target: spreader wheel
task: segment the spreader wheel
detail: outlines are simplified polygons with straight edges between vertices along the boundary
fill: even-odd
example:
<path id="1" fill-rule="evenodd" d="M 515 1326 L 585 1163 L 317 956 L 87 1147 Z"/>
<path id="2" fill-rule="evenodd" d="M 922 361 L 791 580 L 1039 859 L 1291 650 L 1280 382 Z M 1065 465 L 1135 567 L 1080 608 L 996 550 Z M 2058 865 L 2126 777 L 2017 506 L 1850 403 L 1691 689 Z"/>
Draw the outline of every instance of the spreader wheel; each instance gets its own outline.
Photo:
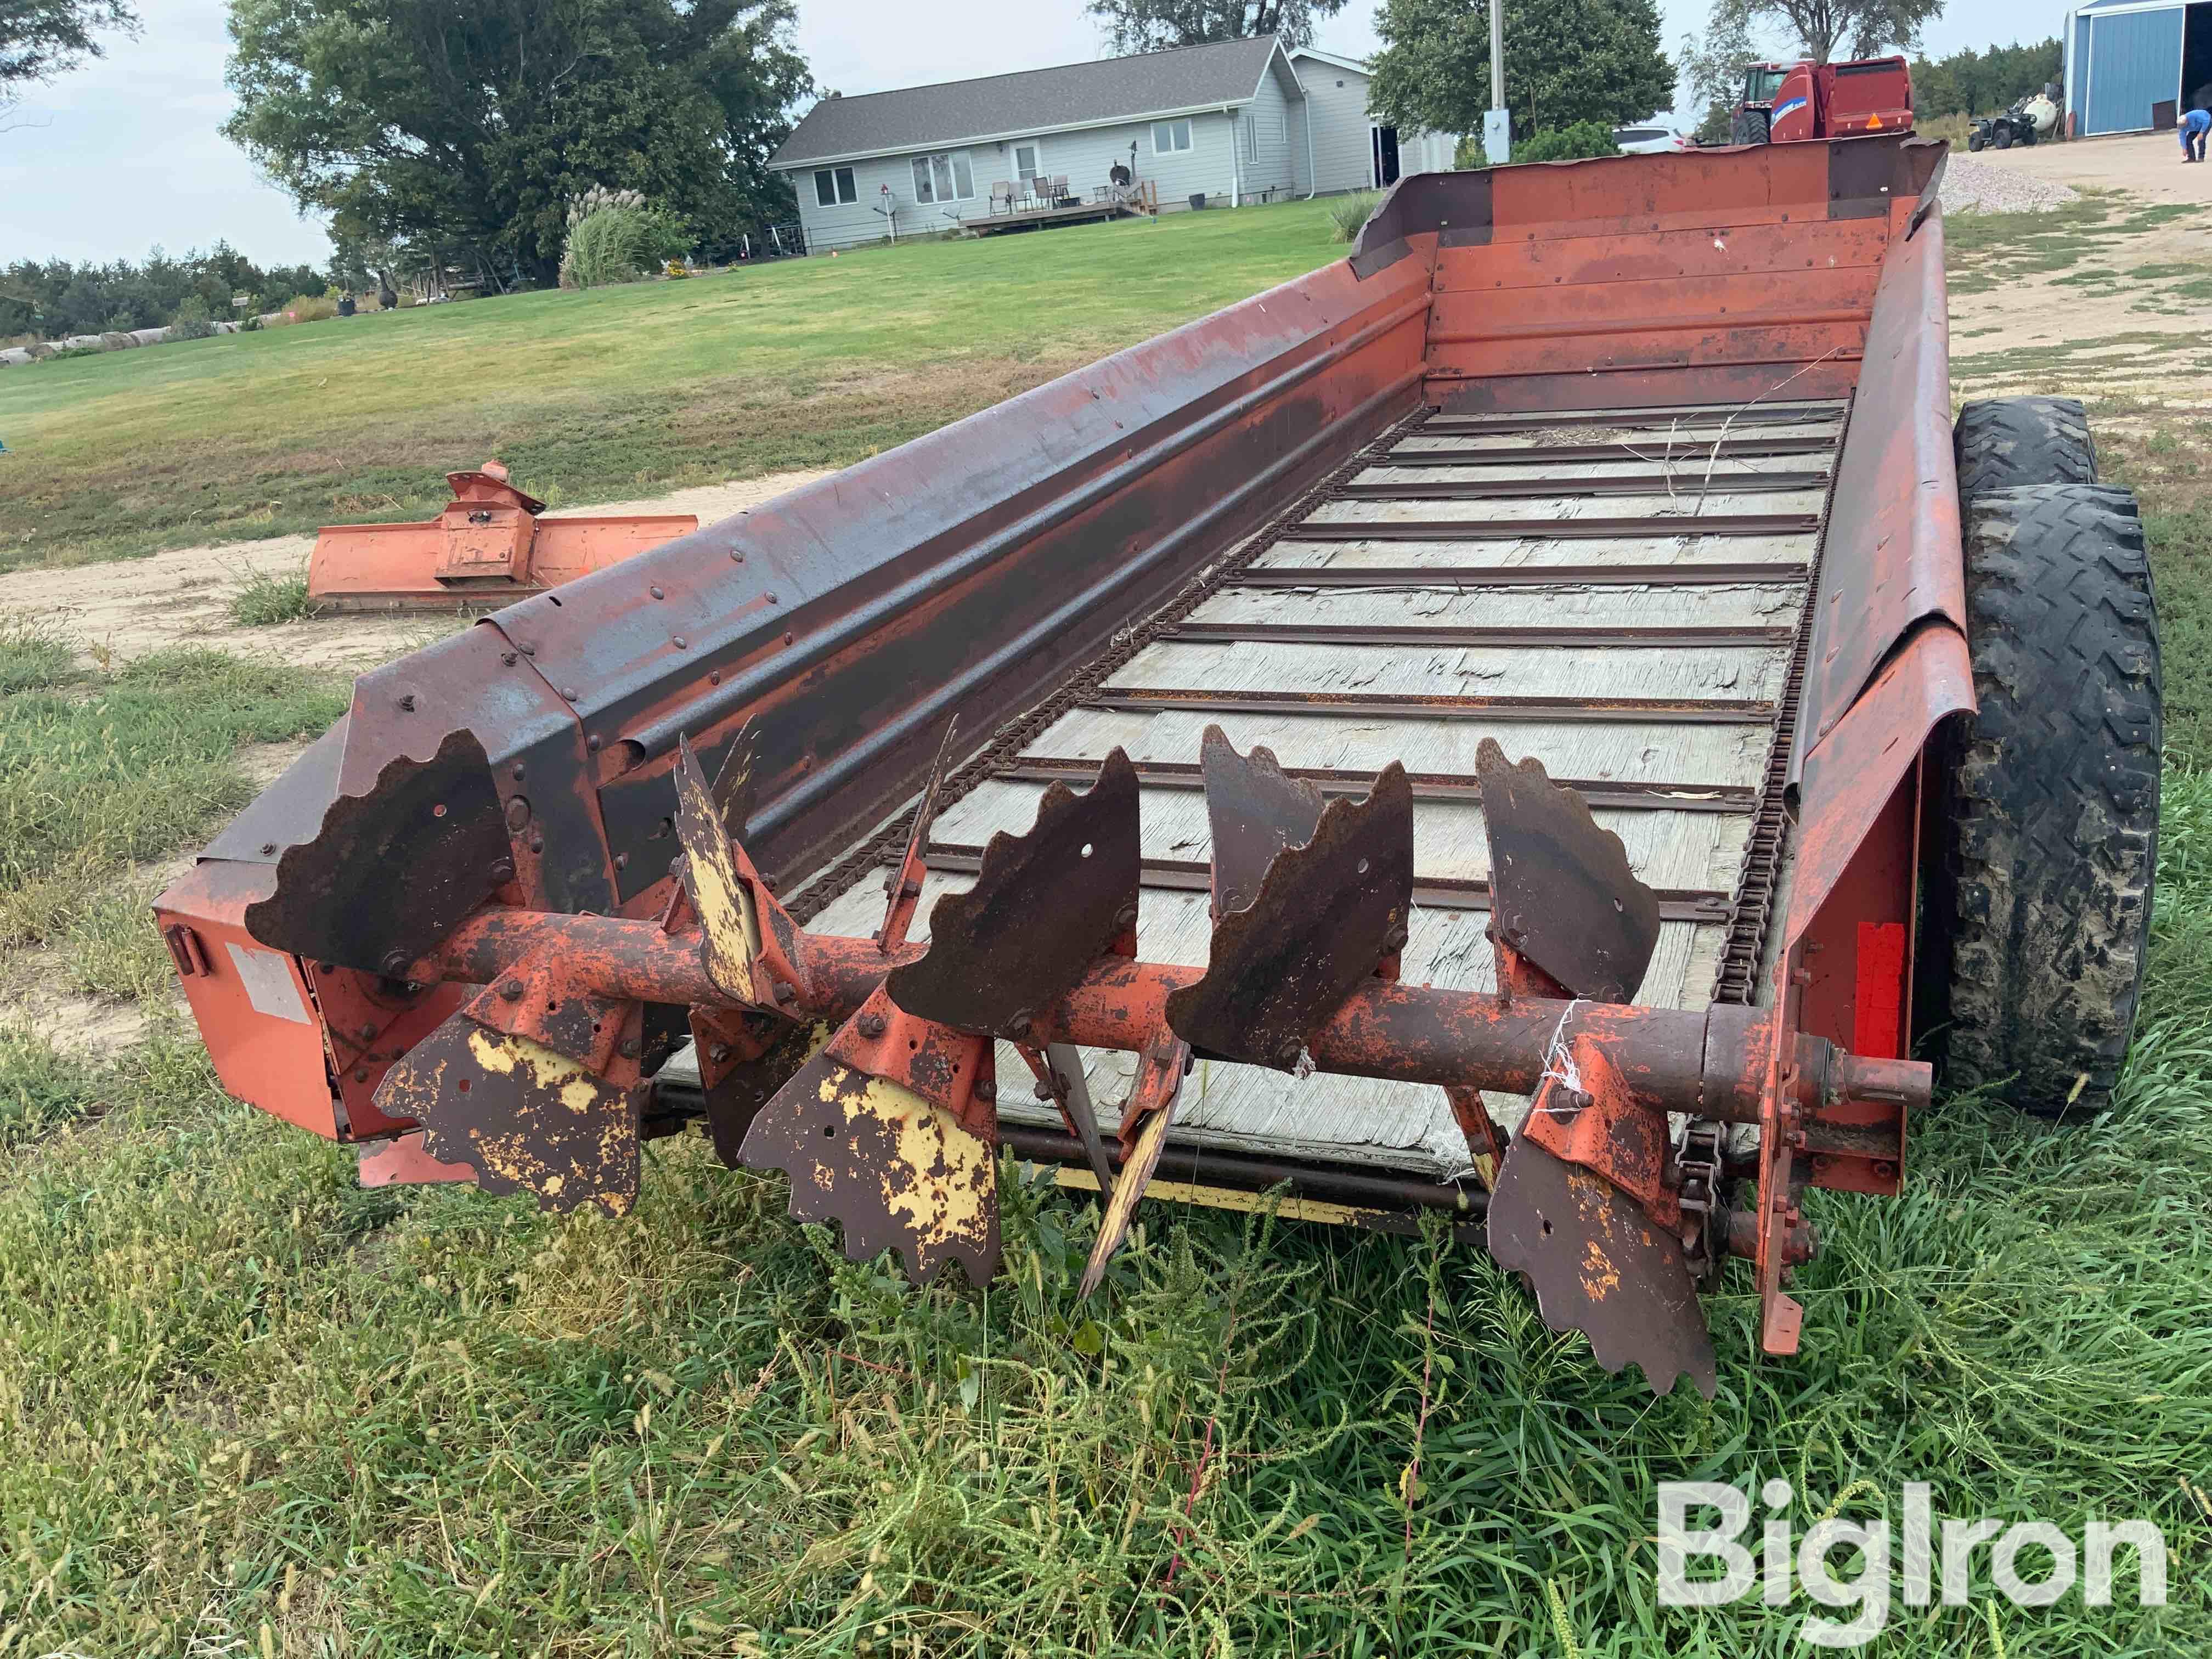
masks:
<path id="1" fill-rule="evenodd" d="M 2095 483 L 2098 480 L 2096 454 L 2086 411 L 2079 400 L 2065 398 L 2026 396 L 1970 402 L 1964 405 L 1955 427 L 1954 441 L 1960 501 L 1968 501 L 1986 491 L 2051 483 Z"/>
<path id="2" fill-rule="evenodd" d="M 2155 608 L 2142 526 L 2131 492 L 2112 487 L 2059 483 L 1982 495 L 1967 503 L 1966 545 L 1970 638 L 1978 713 L 1954 735 L 1948 777 L 1948 860 L 1930 896 L 1950 934 L 1947 1075 L 1952 1087 L 1996 1085 L 2016 1107 L 2037 1115 L 2090 1115 L 2108 1103 L 2134 1025 L 2144 965 L 2155 864 L 2161 728 L 2160 666 Z"/>

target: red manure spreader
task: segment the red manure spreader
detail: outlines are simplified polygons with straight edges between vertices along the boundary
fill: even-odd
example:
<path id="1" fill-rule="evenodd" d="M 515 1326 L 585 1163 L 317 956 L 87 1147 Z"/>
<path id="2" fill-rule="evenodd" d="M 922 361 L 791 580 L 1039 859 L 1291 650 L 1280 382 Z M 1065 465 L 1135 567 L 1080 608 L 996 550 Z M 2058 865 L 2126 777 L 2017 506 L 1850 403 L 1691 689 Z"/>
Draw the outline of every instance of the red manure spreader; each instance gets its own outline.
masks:
<path id="1" fill-rule="evenodd" d="M 1100 1197 L 1094 1283 L 1146 1194 L 1386 1230 L 1440 1210 L 1531 1282 L 1545 1319 L 1662 1389 L 1716 1384 L 1699 1287 L 1747 1275 L 1767 1354 L 1798 1345 L 1790 1271 L 1817 1250 L 1806 1189 L 1896 1194 L 1932 1067 L 1910 1055 L 1928 1030 L 1956 1080 L 1997 1083 L 2026 1110 L 2088 1115 L 2112 1087 L 2131 1028 L 2152 883 L 2160 730 L 2156 629 L 2141 530 L 2126 493 L 2100 485 L 2079 406 L 2044 399 L 1949 407 L 1939 144 L 1886 136 L 1408 177 L 1389 195 L 1348 257 L 791 494 L 526 599 L 357 681 L 351 714 L 220 835 L 158 903 L 159 921 L 225 1085 L 291 1124 L 360 1146 L 364 1181 L 466 1180 L 556 1209 L 632 1207 L 646 1141 L 702 1129 L 727 1164 L 784 1172 L 796 1215 L 836 1223 L 854 1258 L 894 1249 L 915 1279 L 997 1270 L 999 1172 L 1019 1159 Z"/>

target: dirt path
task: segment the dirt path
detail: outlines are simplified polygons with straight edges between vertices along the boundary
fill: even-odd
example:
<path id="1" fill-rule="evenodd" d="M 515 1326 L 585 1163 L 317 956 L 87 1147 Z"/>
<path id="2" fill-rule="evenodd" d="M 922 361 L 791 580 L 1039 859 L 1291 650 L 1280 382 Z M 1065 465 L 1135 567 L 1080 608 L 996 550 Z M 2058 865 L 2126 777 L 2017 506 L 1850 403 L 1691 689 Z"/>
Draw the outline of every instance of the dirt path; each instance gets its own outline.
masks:
<path id="1" fill-rule="evenodd" d="M 337 615 L 296 623 L 249 629 L 235 623 L 228 612 L 232 596 L 255 574 L 289 575 L 302 568 L 313 544 L 311 537 L 288 537 L 167 551 L 141 559 L 52 568 L 31 568 L 0 574 L 0 611 L 31 612 L 58 623 L 91 661 L 118 662 L 173 645 L 208 645 L 244 653 L 274 652 L 298 665 L 360 671 L 418 647 L 461 624 L 447 617 Z M 824 475 L 803 470 L 678 491 L 654 500 L 592 505 L 589 513 L 690 512 L 707 525 Z"/>
<path id="2" fill-rule="evenodd" d="M 2087 190 L 2124 191 L 2130 207 L 2157 208 L 2163 221 L 2127 234 L 2085 233 L 2073 264 L 2059 269 L 2005 270 L 2002 250 L 1994 256 L 2002 278 L 1985 291 L 1953 295 L 1952 360 L 1955 388 L 1966 397 L 2058 392 L 2081 396 L 2165 400 L 2201 384 L 2207 369 L 2208 317 L 2212 310 L 2212 167 L 2183 165 L 2172 134 L 2148 134 L 1980 153 L 1975 161 Z M 2023 265 L 2046 262 L 2046 249 L 2024 248 Z M 2201 204 L 2201 213 L 2173 216 L 2172 209 Z"/>

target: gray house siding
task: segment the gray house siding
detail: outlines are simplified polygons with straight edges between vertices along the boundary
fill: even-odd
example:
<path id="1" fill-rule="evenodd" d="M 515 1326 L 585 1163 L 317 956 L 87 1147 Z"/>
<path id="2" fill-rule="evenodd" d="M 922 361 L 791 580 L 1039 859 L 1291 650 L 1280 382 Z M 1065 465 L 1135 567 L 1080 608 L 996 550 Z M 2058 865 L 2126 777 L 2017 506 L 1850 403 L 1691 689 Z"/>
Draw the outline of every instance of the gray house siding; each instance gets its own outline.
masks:
<path id="1" fill-rule="evenodd" d="M 1367 76 L 1302 54 L 1291 55 L 1313 117 L 1313 191 L 1326 195 L 1373 187 Z"/>
<path id="2" fill-rule="evenodd" d="M 1304 100 L 1289 97 L 1275 76 L 1263 76 L 1257 97 L 1240 114 L 1240 145 L 1237 154 L 1243 196 L 1248 199 L 1270 189 L 1277 200 L 1295 190 L 1303 194 Z"/>
<path id="3" fill-rule="evenodd" d="M 1238 124 L 1245 112 L 1208 112 L 1189 116 L 1190 149 L 1156 154 L 1151 122 L 1125 123 L 963 146 L 950 153 L 968 156 L 974 196 L 950 204 L 917 203 L 912 171 L 913 155 L 949 153 L 920 151 L 845 163 L 854 175 L 855 202 L 825 207 L 817 204 L 815 173 L 837 169 L 801 167 L 791 173 L 809 251 L 819 253 L 889 240 L 883 188 L 888 185 L 899 238 L 938 234 L 957 228 L 957 220 L 988 217 L 992 184 L 1014 179 L 1016 145 L 1034 142 L 1041 149 L 1040 167 L 1047 176 L 1067 176 L 1071 191 L 1087 199 L 1116 162 L 1128 164 L 1132 143 L 1136 144 L 1136 178 L 1154 183 L 1163 211 L 1186 210 L 1191 196 L 1203 191 L 1215 204 L 1226 204 L 1240 181 L 1248 198 L 1264 184 L 1286 192 L 1296 182 L 1290 138 L 1275 137 L 1278 126 L 1303 143 L 1302 118 L 1271 79 L 1255 106 L 1260 162 L 1244 161 Z"/>
<path id="4" fill-rule="evenodd" d="M 1034 143 L 1041 174 L 1066 177 L 1072 192 L 1088 200 L 1117 163 L 1132 163 L 1138 181 L 1151 186 L 1163 211 L 1183 210 L 1200 194 L 1212 205 L 1367 189 L 1374 185 L 1368 75 L 1356 67 L 1305 52 L 1287 55 L 1267 39 L 878 94 L 817 106 L 771 163 L 792 178 L 810 251 L 819 252 L 955 230 L 960 223 L 988 219 L 993 184 L 1019 178 L 1018 151 Z M 1166 105 L 1183 113 L 1109 120 L 1084 118 L 1081 106 L 1098 106 L 1108 82 L 1139 111 L 1154 97 L 1198 94 L 1201 69 L 1221 99 L 1218 105 Z M 970 194 L 953 201 L 920 201 L 911 170 L 914 157 L 937 153 L 965 157 Z M 1401 134 L 1401 172 L 1449 167 L 1453 138 Z M 1156 149 L 1154 127 L 1165 122 L 1188 125 L 1191 143 L 1187 149 Z M 835 187 L 840 171 L 850 172 L 853 201 L 821 202 L 817 173 L 827 171 Z M 1071 111 L 1066 131 L 1019 125 L 1020 118 L 1045 119 L 1056 98 Z M 964 142 L 919 146 L 927 125 L 972 135 Z M 865 144 L 871 137 L 886 148 L 839 150 L 839 143 Z"/>

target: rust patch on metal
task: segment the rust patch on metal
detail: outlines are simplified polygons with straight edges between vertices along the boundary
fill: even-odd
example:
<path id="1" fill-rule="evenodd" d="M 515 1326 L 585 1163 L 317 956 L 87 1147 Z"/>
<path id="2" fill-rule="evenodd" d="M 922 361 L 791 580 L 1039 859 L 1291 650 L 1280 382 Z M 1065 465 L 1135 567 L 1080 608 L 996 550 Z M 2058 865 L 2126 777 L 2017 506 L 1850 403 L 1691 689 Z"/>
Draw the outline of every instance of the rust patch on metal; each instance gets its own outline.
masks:
<path id="1" fill-rule="evenodd" d="M 1638 1102 L 1602 1043 L 1578 1033 L 1566 1044 L 1574 1084 L 1552 1080 L 1522 1127 L 1522 1138 L 1565 1160 L 1601 1175 L 1634 1200 L 1654 1221 L 1670 1231 L 1680 1229 L 1682 1213 L 1677 1191 L 1668 1184 L 1667 1127 L 1664 1112 Z"/>

